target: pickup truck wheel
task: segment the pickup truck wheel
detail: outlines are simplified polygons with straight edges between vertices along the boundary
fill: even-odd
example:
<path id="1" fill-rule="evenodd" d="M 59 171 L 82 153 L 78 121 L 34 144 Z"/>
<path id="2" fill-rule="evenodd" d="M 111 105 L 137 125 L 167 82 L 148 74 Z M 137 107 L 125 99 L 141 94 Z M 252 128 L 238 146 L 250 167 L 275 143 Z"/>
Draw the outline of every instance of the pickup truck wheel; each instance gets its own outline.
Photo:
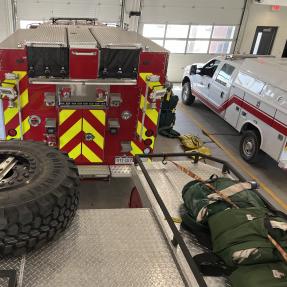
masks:
<path id="1" fill-rule="evenodd" d="M 248 131 L 244 131 L 240 142 L 240 153 L 243 159 L 248 162 L 250 163 L 254 163 L 258 161 L 260 157 L 261 153 L 260 148 L 260 135 L 257 131 L 251 130 L 246 130 Z"/>
<path id="2" fill-rule="evenodd" d="M 78 171 L 72 160 L 56 149 L 49 147 L 43 143 L 39 143 L 26 141 L 8 141 L 4 142 L 0 142 L 0 257 L 10 255 L 16 256 L 41 247 L 52 239 L 58 237 L 67 227 L 71 222 L 77 209 L 79 200 L 79 180 Z"/>
<path id="3" fill-rule="evenodd" d="M 186 105 L 192 105 L 195 99 L 196 98 L 192 95 L 190 83 L 188 82 L 184 83 L 184 84 L 182 88 L 182 102 Z"/>

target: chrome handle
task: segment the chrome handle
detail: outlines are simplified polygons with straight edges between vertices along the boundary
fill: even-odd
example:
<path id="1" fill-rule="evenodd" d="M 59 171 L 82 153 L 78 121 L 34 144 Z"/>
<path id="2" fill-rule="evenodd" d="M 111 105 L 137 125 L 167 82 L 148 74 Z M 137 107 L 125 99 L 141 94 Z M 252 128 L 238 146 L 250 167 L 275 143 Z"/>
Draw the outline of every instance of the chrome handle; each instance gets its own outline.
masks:
<path id="1" fill-rule="evenodd" d="M 72 54 L 78 56 L 93 56 L 97 55 L 97 52 L 82 52 L 72 51 Z"/>
<path id="2" fill-rule="evenodd" d="M 138 49 L 142 48 L 142 45 L 138 44 L 123 44 L 125 43 L 121 44 L 110 43 L 105 46 L 106 48 L 117 49 Z"/>

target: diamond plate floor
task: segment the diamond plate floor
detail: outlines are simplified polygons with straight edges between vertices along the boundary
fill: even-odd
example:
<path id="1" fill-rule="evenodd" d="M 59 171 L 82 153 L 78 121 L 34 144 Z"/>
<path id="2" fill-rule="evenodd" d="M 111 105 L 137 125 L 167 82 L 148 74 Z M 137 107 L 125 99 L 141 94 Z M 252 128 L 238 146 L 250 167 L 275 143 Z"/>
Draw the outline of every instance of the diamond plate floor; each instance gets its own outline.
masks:
<path id="1" fill-rule="evenodd" d="M 144 164 L 153 182 L 165 204 L 171 216 L 175 218 L 180 218 L 182 214 L 185 210 L 183 205 L 182 194 L 182 190 L 185 185 L 193 179 L 181 171 L 173 164 L 169 162 L 165 165 L 160 162 L 148 162 Z M 211 175 L 216 174 L 219 176 L 225 176 L 219 168 L 205 164 L 201 162 L 197 164 L 193 164 L 189 161 L 183 160 L 185 161 L 176 161 L 195 173 L 204 180 L 207 180 Z M 164 216 L 154 197 L 146 180 L 139 167 L 135 171 L 139 177 L 143 188 L 145 191 L 162 225 L 165 229 L 166 233 L 169 238 L 172 238 L 172 234 L 167 224 Z M 182 236 L 190 252 L 193 256 L 209 251 L 202 246 L 201 246 L 194 235 L 181 228 L 180 223 L 175 223 L 180 231 Z M 229 284 L 224 277 L 205 277 L 205 281 L 209 287 L 216 287 L 229 286 Z"/>
<path id="2" fill-rule="evenodd" d="M 102 209 L 100 210 L 80 210 L 71 226 L 61 238 L 38 251 L 30 253 L 22 258 L 0 261 L 0 268 L 15 268 L 20 274 L 17 287 L 67 287 L 77 287 L 82 286 L 89 287 L 102 286 L 100 287 L 139 286 L 175 287 L 186 286 L 178 270 L 166 241 L 149 209 L 118 209 L 108 210 Z"/>

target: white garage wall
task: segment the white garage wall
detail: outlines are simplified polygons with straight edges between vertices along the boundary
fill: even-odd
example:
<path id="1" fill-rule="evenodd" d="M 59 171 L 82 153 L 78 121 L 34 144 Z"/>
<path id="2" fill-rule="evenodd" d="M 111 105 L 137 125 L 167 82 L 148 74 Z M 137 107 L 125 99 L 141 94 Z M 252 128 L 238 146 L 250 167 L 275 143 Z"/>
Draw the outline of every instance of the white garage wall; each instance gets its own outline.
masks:
<path id="1" fill-rule="evenodd" d="M 159 24 L 163 23 L 176 24 L 204 24 L 227 25 L 239 25 L 244 5 L 244 0 L 176 0 L 178 1 L 170 0 L 144 0 L 140 29 L 140 33 L 144 23 L 151 24 Z M 184 67 L 188 64 L 196 62 L 205 62 L 215 55 L 199 54 L 171 54 L 168 71 L 169 80 L 177 82 L 182 80 L 181 79 Z"/>
<path id="2" fill-rule="evenodd" d="M 121 0 L 52 0 L 18 0 L 17 6 L 18 14 L 18 20 L 47 20 L 52 17 L 95 17 L 104 22 L 119 22 L 121 4 Z"/>
<path id="3" fill-rule="evenodd" d="M 11 12 L 10 0 L 0 0 L 0 42 L 6 38 L 12 31 Z"/>
<path id="4" fill-rule="evenodd" d="M 282 55 L 287 38 L 286 19 L 287 21 L 287 7 L 281 7 L 281 11 L 276 12 L 271 10 L 271 6 L 254 4 L 251 4 L 249 10 L 248 18 L 245 31 L 241 45 L 240 50 L 241 53 L 250 53 L 250 51 L 257 26 L 279 26 L 278 30 L 273 47 L 272 54 L 277 57 L 281 57 Z"/>

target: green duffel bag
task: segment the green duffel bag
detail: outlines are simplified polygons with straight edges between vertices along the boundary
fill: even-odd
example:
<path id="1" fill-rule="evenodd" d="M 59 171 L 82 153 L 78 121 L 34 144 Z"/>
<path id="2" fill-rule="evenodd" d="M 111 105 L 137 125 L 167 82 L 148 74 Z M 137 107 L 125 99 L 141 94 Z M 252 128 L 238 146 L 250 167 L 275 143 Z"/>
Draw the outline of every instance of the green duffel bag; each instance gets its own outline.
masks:
<path id="1" fill-rule="evenodd" d="M 287 249 L 287 222 L 285 219 L 275 216 L 265 209 L 261 208 L 244 208 L 236 209 L 235 208 L 225 210 L 210 217 L 208 221 L 209 229 L 210 229 L 213 252 L 219 256 L 224 261 L 227 266 L 232 267 L 242 265 L 258 264 L 261 263 L 274 262 L 282 260 L 280 254 L 268 238 L 268 234 L 272 236 L 286 251 Z"/>
<path id="2" fill-rule="evenodd" d="M 183 222 L 187 227 L 191 227 L 191 224 L 196 223 L 202 227 L 207 227 L 207 223 L 208 217 L 213 215 L 226 209 L 232 207 L 230 204 L 224 201 L 209 187 L 205 183 L 195 180 L 185 185 L 182 192 L 183 201 L 187 211 L 182 217 Z M 237 181 L 227 178 L 216 177 L 212 176 L 207 182 L 213 186 L 216 190 L 221 192 L 239 207 L 266 207 L 263 201 L 260 197 L 254 190 L 251 190 L 252 186 L 250 183 L 240 183 Z"/>
<path id="3" fill-rule="evenodd" d="M 232 287 L 287 287 L 287 264 L 279 262 L 281 263 L 258 264 L 249 266 L 242 266 L 236 269 L 229 277 L 232 285 Z"/>

